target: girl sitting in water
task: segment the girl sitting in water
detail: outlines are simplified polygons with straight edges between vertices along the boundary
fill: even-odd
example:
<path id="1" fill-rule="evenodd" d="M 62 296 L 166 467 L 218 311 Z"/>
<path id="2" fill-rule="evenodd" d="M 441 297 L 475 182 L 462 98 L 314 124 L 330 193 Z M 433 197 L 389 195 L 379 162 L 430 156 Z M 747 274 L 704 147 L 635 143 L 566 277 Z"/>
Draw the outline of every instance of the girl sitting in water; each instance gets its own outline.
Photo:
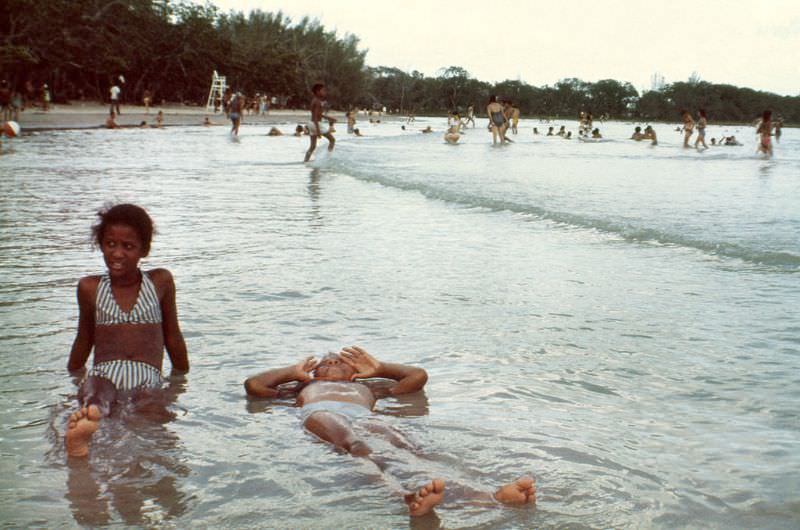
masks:
<path id="1" fill-rule="evenodd" d="M 70 415 L 65 440 L 67 455 L 81 458 L 88 454 L 89 442 L 101 419 L 109 414 L 113 405 L 124 397 L 130 397 L 135 405 L 162 385 L 161 365 L 165 346 L 174 371 L 188 371 L 189 365 L 186 346 L 178 323 L 174 281 L 167 269 L 155 269 L 145 272 L 139 269 L 139 261 L 148 255 L 154 229 L 152 220 L 142 207 L 130 204 L 120 204 L 98 212 L 100 220 L 93 228 L 94 243 L 101 249 L 107 269 L 106 274 L 83 277 L 78 283 L 79 324 L 68 362 L 69 372 L 82 371 L 90 354 L 94 351 L 93 366 L 84 377 L 79 390 L 80 410 Z"/>

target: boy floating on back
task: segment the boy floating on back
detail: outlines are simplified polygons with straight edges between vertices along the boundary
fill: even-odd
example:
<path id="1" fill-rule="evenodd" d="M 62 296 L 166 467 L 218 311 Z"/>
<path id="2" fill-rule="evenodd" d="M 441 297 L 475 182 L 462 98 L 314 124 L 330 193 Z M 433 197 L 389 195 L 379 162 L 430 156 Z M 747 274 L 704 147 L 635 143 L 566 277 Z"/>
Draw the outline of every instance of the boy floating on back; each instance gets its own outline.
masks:
<path id="1" fill-rule="evenodd" d="M 303 427 L 317 437 L 354 456 L 371 460 L 384 472 L 388 471 L 387 461 L 375 454 L 370 444 L 382 438 L 396 449 L 393 459 L 411 461 L 422 452 L 409 444 L 402 434 L 381 422 L 374 410 L 376 401 L 381 397 L 396 396 L 421 391 L 428 379 L 427 371 L 418 367 L 380 361 L 359 346 L 345 347 L 339 354 L 331 353 L 319 360 L 308 357 L 292 365 L 270 369 L 245 379 L 244 385 L 248 396 L 259 398 L 295 397 L 297 407 L 302 407 Z M 498 502 L 511 505 L 535 505 L 535 482 L 531 476 L 522 476 L 490 493 L 477 490 L 463 484 L 455 488 L 455 497 L 465 497 L 489 506 Z M 403 496 L 411 516 L 420 516 L 430 512 L 445 499 L 445 480 L 435 478 Z M 380 386 L 376 379 L 392 380 L 390 387 Z"/>

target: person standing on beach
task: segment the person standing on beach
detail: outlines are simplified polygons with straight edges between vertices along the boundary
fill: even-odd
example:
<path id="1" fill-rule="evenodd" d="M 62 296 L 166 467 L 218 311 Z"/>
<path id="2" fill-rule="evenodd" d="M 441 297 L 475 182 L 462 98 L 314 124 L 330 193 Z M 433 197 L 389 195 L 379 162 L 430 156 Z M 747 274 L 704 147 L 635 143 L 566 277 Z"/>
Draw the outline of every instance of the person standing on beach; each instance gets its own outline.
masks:
<path id="1" fill-rule="evenodd" d="M 242 109 L 244 104 L 244 97 L 238 92 L 232 96 L 228 105 L 228 115 L 232 123 L 231 135 L 238 137 L 239 128 L 241 120 Z"/>
<path id="2" fill-rule="evenodd" d="M 149 114 L 150 106 L 152 99 L 152 95 L 149 89 L 146 89 L 143 94 L 143 102 L 145 109 L 145 114 Z"/>
<path id="3" fill-rule="evenodd" d="M 51 96 L 49 88 L 47 83 L 43 83 L 41 91 L 42 103 L 43 111 L 49 111 Z"/>
<path id="4" fill-rule="evenodd" d="M 121 90 L 117 83 L 115 83 L 109 88 L 110 98 L 110 111 L 115 112 L 117 116 L 121 114 L 119 105 Z"/>
<path id="5" fill-rule="evenodd" d="M 694 146 L 698 149 L 698 144 L 702 143 L 704 149 L 709 149 L 705 141 L 705 131 L 707 124 L 707 118 L 706 113 L 704 109 L 699 109 L 698 114 L 698 120 L 696 125 L 697 131 L 697 137 Z"/>
<path id="6" fill-rule="evenodd" d="M 305 155 L 304 162 L 308 162 L 316 148 L 318 137 L 324 136 L 329 141 L 328 148 L 329 153 L 334 150 L 335 140 L 329 129 L 336 120 L 328 115 L 324 114 L 326 91 L 324 84 L 318 83 L 312 87 L 313 98 L 311 104 L 311 122 L 309 123 L 310 135 L 310 143 L 309 148 Z M 323 128 L 320 122 L 323 119 L 327 120 L 329 126 Z"/>
<path id="7" fill-rule="evenodd" d="M 24 85 L 25 89 L 24 95 L 23 110 L 30 107 L 35 106 L 34 100 L 35 92 L 33 83 L 31 79 L 27 79 Z"/>
<path id="8" fill-rule="evenodd" d="M 687 110 L 682 110 L 681 112 L 683 119 L 684 142 L 683 146 L 686 148 L 690 148 L 689 142 L 691 135 L 692 137 L 694 126 L 694 121 L 690 114 Z"/>
<path id="9" fill-rule="evenodd" d="M 19 121 L 19 112 L 24 109 L 24 102 L 23 95 L 20 91 L 16 90 L 11 90 L 11 101 L 10 105 L 11 113 L 11 119 L 14 121 Z"/>

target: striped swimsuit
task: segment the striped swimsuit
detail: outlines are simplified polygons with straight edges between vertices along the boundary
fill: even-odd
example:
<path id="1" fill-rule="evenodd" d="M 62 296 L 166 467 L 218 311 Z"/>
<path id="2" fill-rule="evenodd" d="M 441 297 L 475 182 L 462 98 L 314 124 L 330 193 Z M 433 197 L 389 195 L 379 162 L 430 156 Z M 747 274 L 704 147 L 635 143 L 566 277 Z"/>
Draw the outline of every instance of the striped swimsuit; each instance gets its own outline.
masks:
<path id="1" fill-rule="evenodd" d="M 96 294 L 95 326 L 103 326 L 125 324 L 162 324 L 161 308 L 155 287 L 147 273 L 142 272 L 142 280 L 137 300 L 130 312 L 126 313 L 122 311 L 113 296 L 109 275 L 102 276 Z M 155 388 L 161 385 L 162 377 L 159 369 L 145 362 L 122 359 L 117 360 L 95 363 L 87 376 L 101 377 L 112 382 L 118 390 L 130 390 L 142 388 Z"/>

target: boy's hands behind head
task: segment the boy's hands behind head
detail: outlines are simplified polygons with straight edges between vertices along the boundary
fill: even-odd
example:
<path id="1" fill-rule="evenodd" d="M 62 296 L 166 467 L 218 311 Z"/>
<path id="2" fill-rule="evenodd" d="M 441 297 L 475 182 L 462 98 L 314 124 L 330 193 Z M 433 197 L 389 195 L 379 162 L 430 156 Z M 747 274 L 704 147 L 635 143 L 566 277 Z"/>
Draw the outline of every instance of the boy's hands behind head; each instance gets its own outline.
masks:
<path id="1" fill-rule="evenodd" d="M 343 362 L 352 368 L 356 372 L 351 378 L 351 380 L 360 379 L 365 379 L 379 376 L 381 368 L 381 363 L 365 350 L 357 346 L 343 348 L 339 354 Z"/>
<path id="2" fill-rule="evenodd" d="M 294 365 L 295 379 L 301 382 L 307 382 L 313 379 L 313 371 L 317 366 L 319 362 L 312 355 Z"/>

